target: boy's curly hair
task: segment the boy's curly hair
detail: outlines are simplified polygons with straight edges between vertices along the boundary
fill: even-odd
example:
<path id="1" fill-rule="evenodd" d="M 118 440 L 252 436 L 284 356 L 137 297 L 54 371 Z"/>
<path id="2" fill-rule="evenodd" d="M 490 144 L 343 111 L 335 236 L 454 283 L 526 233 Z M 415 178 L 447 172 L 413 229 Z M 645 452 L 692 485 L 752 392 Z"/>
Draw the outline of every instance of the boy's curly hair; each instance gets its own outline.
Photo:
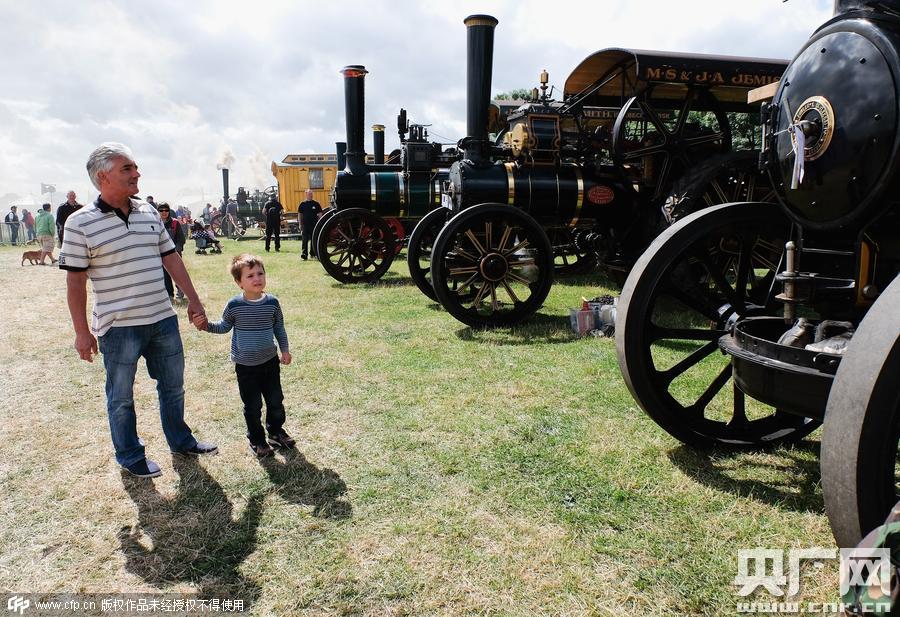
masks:
<path id="1" fill-rule="evenodd" d="M 265 267 L 260 257 L 246 253 L 242 253 L 233 257 L 229 266 L 229 271 L 236 282 L 240 281 L 243 269 L 246 267 L 251 268 L 258 265 L 265 274 Z"/>

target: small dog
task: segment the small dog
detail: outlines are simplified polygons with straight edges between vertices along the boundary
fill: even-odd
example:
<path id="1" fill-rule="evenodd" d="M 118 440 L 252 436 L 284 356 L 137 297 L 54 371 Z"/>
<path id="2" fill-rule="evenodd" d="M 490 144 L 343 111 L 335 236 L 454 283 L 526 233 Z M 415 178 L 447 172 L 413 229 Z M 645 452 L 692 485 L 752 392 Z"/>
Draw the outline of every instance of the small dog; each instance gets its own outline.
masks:
<path id="1" fill-rule="evenodd" d="M 22 256 L 21 266 L 24 266 L 24 261 L 27 260 L 29 261 L 31 265 L 42 264 L 41 257 L 42 251 L 38 250 L 33 251 L 25 251 Z"/>

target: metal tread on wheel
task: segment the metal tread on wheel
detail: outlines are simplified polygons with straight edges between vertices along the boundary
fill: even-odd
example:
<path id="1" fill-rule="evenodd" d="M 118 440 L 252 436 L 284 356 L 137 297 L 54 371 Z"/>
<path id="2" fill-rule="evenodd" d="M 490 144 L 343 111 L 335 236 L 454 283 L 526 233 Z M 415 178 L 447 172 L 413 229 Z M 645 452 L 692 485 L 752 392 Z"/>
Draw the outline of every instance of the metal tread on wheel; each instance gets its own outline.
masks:
<path id="1" fill-rule="evenodd" d="M 876 301 L 863 320 L 840 364 L 827 403 L 821 447 L 821 474 L 826 511 L 838 546 L 845 547 L 855 546 L 864 535 L 882 523 L 887 514 L 898 500 L 897 475 L 898 440 L 900 436 L 900 277 L 898 275 Z"/>
<path id="2" fill-rule="evenodd" d="M 407 252 L 407 262 L 411 277 L 418 289 L 433 301 L 438 301 L 431 280 L 431 260 L 435 240 L 451 213 L 449 209 L 441 207 L 431 211 L 418 222 L 409 237 Z"/>
<path id="3" fill-rule="evenodd" d="M 715 206 L 687 216 L 662 233 L 642 255 L 631 272 L 622 291 L 617 315 L 616 344 L 620 368 L 629 390 L 645 412 L 667 432 L 684 443 L 695 446 L 759 447 L 794 441 L 812 432 L 819 424 L 814 419 L 786 413 L 746 397 L 733 381 L 729 357 L 720 353 L 721 340 L 739 319 L 750 316 L 778 314 L 781 307 L 774 300 L 775 275 L 779 270 L 785 239 L 790 231 L 790 223 L 775 203 L 735 203 Z"/>

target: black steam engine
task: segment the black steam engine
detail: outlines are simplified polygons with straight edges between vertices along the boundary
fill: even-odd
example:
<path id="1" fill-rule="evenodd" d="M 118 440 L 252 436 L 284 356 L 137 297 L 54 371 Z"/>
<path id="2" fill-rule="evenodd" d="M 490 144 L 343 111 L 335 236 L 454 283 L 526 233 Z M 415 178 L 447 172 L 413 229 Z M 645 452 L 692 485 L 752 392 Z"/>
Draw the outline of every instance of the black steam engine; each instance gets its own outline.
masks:
<path id="1" fill-rule="evenodd" d="M 344 77 L 347 134 L 346 151 L 339 154 L 339 168 L 331 198 L 331 207 L 316 225 L 312 237 L 318 258 L 330 275 L 340 282 L 371 282 L 383 277 L 415 223 L 441 203 L 440 183 L 447 178 L 447 168 L 458 155 L 455 149 L 444 151 L 440 143 L 428 141 L 427 127 L 409 123 L 404 109 L 398 115 L 398 130 L 401 143 L 399 163 L 384 164 L 384 126 L 374 126 L 374 164 L 367 164 L 363 141 L 364 109 L 364 78 L 368 71 L 362 66 L 347 66 L 341 71 Z"/>
<path id="2" fill-rule="evenodd" d="M 555 101 L 547 91 L 547 73 L 541 74 L 541 92 L 533 91 L 532 100 L 508 116 L 507 125 L 496 139 L 489 138 L 489 111 L 494 27 L 499 23 L 491 16 L 475 15 L 466 19 L 468 41 L 467 104 L 467 137 L 460 142 L 463 157 L 451 167 L 446 193 L 448 207 L 427 214 L 410 236 L 408 258 L 411 275 L 423 292 L 439 301 L 454 317 L 471 326 L 511 325 L 528 317 L 540 307 L 551 288 L 554 272 L 599 260 L 607 267 L 624 275 L 655 235 L 673 219 L 704 205 L 737 199 L 775 199 L 759 192 L 758 154 L 732 151 L 732 130 L 728 112 L 751 112 L 745 95 L 751 88 L 777 81 L 787 64 L 781 61 L 612 49 L 601 50 L 585 59 L 566 80 L 563 101 Z"/>
<path id="3" fill-rule="evenodd" d="M 778 195 L 778 204 L 730 202 L 689 215 L 661 234 L 636 263 L 621 294 L 616 344 L 621 368 L 630 390 L 646 413 L 678 440 L 698 446 L 754 447 L 799 440 L 824 422 L 821 450 L 821 470 L 826 509 L 839 546 L 854 546 L 862 535 L 882 522 L 897 500 L 897 463 L 900 414 L 900 151 L 900 1 L 836 0 L 834 17 L 818 29 L 790 64 L 763 113 L 765 141 L 762 162 Z"/>

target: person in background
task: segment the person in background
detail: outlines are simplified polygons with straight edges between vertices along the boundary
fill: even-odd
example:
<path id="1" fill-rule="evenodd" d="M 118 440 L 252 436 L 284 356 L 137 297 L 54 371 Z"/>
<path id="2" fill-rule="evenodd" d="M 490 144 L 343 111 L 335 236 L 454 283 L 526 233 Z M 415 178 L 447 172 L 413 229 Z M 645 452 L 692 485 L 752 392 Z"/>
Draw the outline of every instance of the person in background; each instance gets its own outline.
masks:
<path id="1" fill-rule="evenodd" d="M 158 211 L 162 222 L 174 244 L 177 252 L 180 257 L 183 253 L 184 245 L 186 241 L 186 233 L 184 228 L 180 222 L 171 216 L 171 211 L 169 203 L 163 202 L 158 205 Z M 184 297 L 184 293 L 180 287 L 173 285 L 171 277 L 167 271 L 163 268 L 165 286 L 170 299 L 179 302 L 183 301 Z"/>
<path id="2" fill-rule="evenodd" d="M 162 427 L 170 450 L 178 455 L 205 455 L 218 453 L 216 445 L 197 441 L 184 419 L 184 352 L 176 314 L 167 296 L 160 267 L 164 267 L 187 295 L 187 317 L 195 324 L 205 324 L 205 311 L 188 273 L 156 210 L 136 197 L 140 175 L 131 150 L 119 143 L 107 142 L 96 148 L 88 157 L 87 168 L 90 179 L 100 194 L 95 202 L 70 216 L 66 222 L 59 267 L 67 271 L 67 301 L 75 333 L 75 348 L 81 359 L 91 362 L 99 347 L 106 371 L 106 400 L 109 425 L 117 463 L 128 473 L 145 479 L 161 475 L 160 467 L 146 457 L 144 443 L 138 436 L 133 389 L 139 358 L 144 357 L 149 375 L 156 381 Z M 87 317 L 87 279 L 92 282 L 95 297 L 90 328 Z"/>
<path id="3" fill-rule="evenodd" d="M 308 257 L 308 246 L 312 236 L 312 232 L 318 220 L 322 215 L 322 209 L 319 203 L 313 199 L 313 191 L 307 188 L 306 195 L 306 200 L 301 203 L 298 208 L 300 216 L 300 224 L 302 239 L 302 247 L 301 258 L 305 261 Z M 312 246 L 312 256 L 316 257 L 316 247 Z"/>
<path id="4" fill-rule="evenodd" d="M 35 240 L 35 232 L 34 228 L 35 224 L 35 219 L 31 212 L 24 208 L 23 207 L 21 215 L 21 221 L 25 228 L 25 243 Z"/>
<path id="5" fill-rule="evenodd" d="M 281 215 L 284 209 L 282 205 L 273 194 L 263 208 L 263 213 L 265 217 L 265 248 L 266 252 L 270 252 L 270 242 L 274 234 L 275 241 L 275 251 L 280 253 L 280 239 Z"/>
<path id="6" fill-rule="evenodd" d="M 51 203 L 44 203 L 35 221 L 35 231 L 41 247 L 40 263 L 44 265 L 46 256 L 50 257 L 52 265 L 58 262 L 53 255 L 53 250 L 55 242 L 55 223 L 54 218 L 50 212 L 51 208 Z"/>
<path id="7" fill-rule="evenodd" d="M 78 210 L 83 206 L 77 202 L 75 191 L 70 190 L 67 194 L 67 200 L 61 204 L 57 209 L 56 218 L 56 224 L 59 243 L 60 248 L 64 239 L 64 229 L 65 223 L 69 216 Z"/>
<path id="8" fill-rule="evenodd" d="M 17 206 L 10 206 L 10 212 L 6 214 L 4 221 L 10 234 L 10 241 L 12 245 L 16 245 L 18 241 L 18 235 L 20 222 L 17 212 Z"/>
<path id="9" fill-rule="evenodd" d="M 207 203 L 202 211 L 202 218 L 204 224 L 210 224 L 212 220 L 212 208 L 211 203 Z"/>
<path id="10" fill-rule="evenodd" d="M 152 195 L 148 195 L 146 199 L 146 202 L 155 208 L 158 209 L 158 205 L 155 201 L 154 197 Z"/>

